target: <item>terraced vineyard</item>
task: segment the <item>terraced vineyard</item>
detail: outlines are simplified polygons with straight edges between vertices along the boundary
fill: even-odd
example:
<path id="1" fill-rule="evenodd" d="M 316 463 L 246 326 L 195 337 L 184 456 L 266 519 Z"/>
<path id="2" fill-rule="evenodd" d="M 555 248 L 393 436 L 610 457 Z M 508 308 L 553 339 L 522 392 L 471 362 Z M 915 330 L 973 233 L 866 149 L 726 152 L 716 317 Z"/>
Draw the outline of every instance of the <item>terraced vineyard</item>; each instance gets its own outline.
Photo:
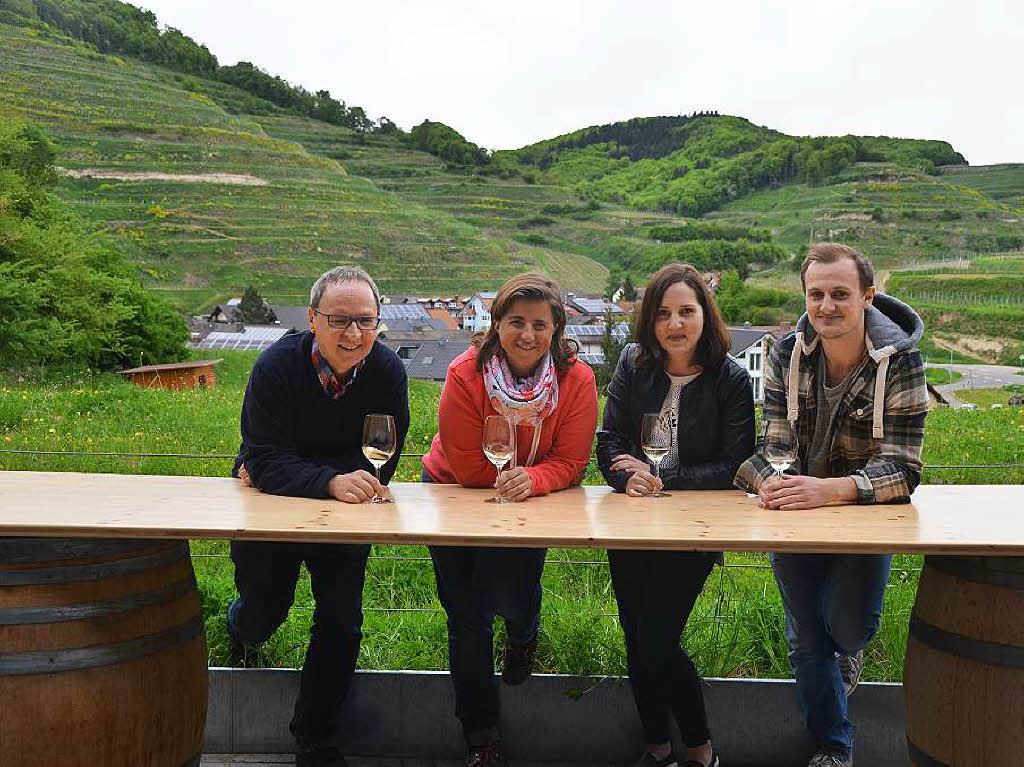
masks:
<path id="1" fill-rule="evenodd" d="M 137 263 L 147 286 L 166 295 L 183 311 L 199 311 L 254 283 L 267 298 L 284 303 L 301 302 L 314 275 L 337 263 L 359 264 L 376 276 L 386 291 L 466 293 L 495 286 L 514 273 L 535 267 L 550 274 L 570 290 L 602 292 L 610 269 L 628 265 L 639 284 L 654 265 L 681 252 L 650 238 L 651 225 L 681 226 L 688 219 L 584 198 L 587 181 L 572 182 L 537 165 L 522 165 L 503 173 L 502 162 L 477 171 L 454 168 L 390 135 L 360 133 L 291 114 L 234 87 L 107 55 L 53 32 L 0 24 L 0 116 L 39 122 L 60 142 L 60 163 L 67 171 L 57 190 L 101 229 L 106 229 Z M 733 200 L 704 218 L 771 232 L 772 240 L 794 256 L 811 239 L 834 239 L 862 248 L 882 271 L 923 266 L 965 255 L 976 268 L 991 254 L 1024 249 L 1024 165 L 942 166 L 935 176 L 895 162 L 856 163 L 822 184 L 788 183 Z M 1007 282 L 996 282 L 984 298 L 964 300 L 975 311 L 1011 315 L 1015 310 Z M 756 285 L 791 288 L 796 284 L 794 259 L 754 275 Z M 924 271 L 900 288 L 916 300 L 948 292 Z M 725 268 L 725 254 L 711 257 L 708 268 Z M 518 153 L 508 151 L 499 159 L 515 163 Z M 260 115 L 244 113 L 258 102 Z M 957 305 L 937 298 L 936 306 Z"/>
<path id="2" fill-rule="evenodd" d="M 202 82 L 130 60 L 100 55 L 71 39 L 0 24 L 0 115 L 43 124 L 60 145 L 59 162 L 69 173 L 57 190 L 100 228 L 108 229 L 139 264 L 147 286 L 168 295 L 179 308 L 192 312 L 205 308 L 254 283 L 271 301 L 300 302 L 314 276 L 337 263 L 359 264 L 376 276 L 385 290 L 465 292 L 497 285 L 513 273 L 540 267 L 571 288 L 600 291 L 606 280 L 606 269 L 584 256 L 531 246 L 456 218 L 441 205 L 425 205 L 401 197 L 360 175 L 364 167 L 349 175 L 342 162 L 329 156 L 336 136 L 346 133 L 344 144 L 363 138 L 332 126 L 327 148 L 312 141 L 321 125 L 311 120 L 231 115 L 207 94 L 230 103 L 232 87 Z M 396 168 L 437 168 L 435 158 L 383 140 L 365 147 Z M 88 177 L 97 170 L 120 178 Z M 294 139 L 310 139 L 309 149 Z"/>
<path id="3" fill-rule="evenodd" d="M 1019 364 L 1019 355 L 1024 354 L 1024 253 L 997 254 L 960 261 L 946 266 L 897 272 L 889 278 L 888 291 L 913 304 L 925 320 L 927 329 L 925 352 L 930 352 L 936 361 L 944 361 L 948 352 L 973 358 L 978 361 L 1006 364 Z"/>
<path id="4" fill-rule="evenodd" d="M 794 251 L 811 240 L 836 240 L 858 247 L 871 257 L 877 266 L 887 268 L 942 259 L 966 253 L 973 255 L 1024 248 L 1024 204 L 1009 198 L 1000 201 L 960 181 L 968 178 L 985 179 L 984 169 L 973 169 L 977 174 L 959 172 L 933 176 L 892 164 L 860 163 L 837 177 L 834 183 L 817 186 L 794 184 L 749 195 L 707 216 L 732 223 L 771 228 L 779 242 Z M 1016 173 L 1018 182 L 1024 187 L 1024 165 Z"/>

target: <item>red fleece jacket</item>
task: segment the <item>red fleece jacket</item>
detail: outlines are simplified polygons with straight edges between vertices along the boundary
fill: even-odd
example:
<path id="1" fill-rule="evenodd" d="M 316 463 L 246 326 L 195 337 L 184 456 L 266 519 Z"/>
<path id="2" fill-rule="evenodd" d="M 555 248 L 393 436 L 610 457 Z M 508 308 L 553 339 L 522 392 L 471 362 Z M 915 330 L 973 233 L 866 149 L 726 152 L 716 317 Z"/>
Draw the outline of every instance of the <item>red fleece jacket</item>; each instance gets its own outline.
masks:
<path id="1" fill-rule="evenodd" d="M 486 394 L 483 377 L 476 369 L 476 349 L 471 347 L 450 364 L 438 407 L 439 430 L 422 462 L 431 478 L 438 483 L 457 483 L 467 487 L 492 487 L 496 479 L 496 470 L 482 452 L 483 423 L 487 415 L 497 415 Z M 569 487 L 581 480 L 590 457 L 598 418 L 598 400 L 593 370 L 577 359 L 564 374 L 558 374 L 559 394 L 557 408 L 542 422 L 540 439 L 534 464 L 526 468 L 533 482 L 532 496 L 542 495 Z M 517 466 L 524 466 L 532 446 L 534 426 L 528 422 L 517 427 Z"/>

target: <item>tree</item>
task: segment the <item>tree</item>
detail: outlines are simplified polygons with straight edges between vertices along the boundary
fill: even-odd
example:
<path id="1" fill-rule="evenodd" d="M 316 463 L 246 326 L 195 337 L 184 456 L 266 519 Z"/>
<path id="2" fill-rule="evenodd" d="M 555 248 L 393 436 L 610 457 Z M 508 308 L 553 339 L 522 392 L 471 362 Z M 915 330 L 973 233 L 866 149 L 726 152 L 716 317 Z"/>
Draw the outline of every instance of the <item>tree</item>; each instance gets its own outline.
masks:
<path id="1" fill-rule="evenodd" d="M 186 355 L 187 328 L 181 317 L 163 300 L 145 292 L 125 258 L 47 190 L 55 177 L 51 144 L 38 128 L 0 119 L 0 366 L 21 367 L 34 364 L 87 365 L 103 369 L 133 364 L 182 360 Z"/>
<path id="2" fill-rule="evenodd" d="M 629 301 L 635 301 L 637 298 L 637 292 L 632 280 L 631 275 L 627 273 L 622 284 L 622 300 Z"/>
<path id="3" fill-rule="evenodd" d="M 631 342 L 634 332 L 635 313 L 628 319 L 629 331 L 624 339 L 616 339 L 612 332 L 615 324 L 610 311 L 606 311 L 604 319 L 604 330 L 601 342 L 601 349 L 604 359 L 603 363 L 595 366 L 594 370 L 597 387 L 599 391 L 605 390 L 613 375 L 620 356 L 626 345 Z"/>
<path id="4" fill-rule="evenodd" d="M 609 275 L 604 294 L 604 298 L 610 301 L 622 285 L 622 275 L 620 270 L 614 268 L 609 271 Z"/>
<path id="5" fill-rule="evenodd" d="M 233 318 L 236 322 L 242 322 L 248 324 L 271 324 L 276 321 L 276 317 L 271 309 L 253 285 L 249 285 L 244 291 L 242 299 L 234 311 Z"/>

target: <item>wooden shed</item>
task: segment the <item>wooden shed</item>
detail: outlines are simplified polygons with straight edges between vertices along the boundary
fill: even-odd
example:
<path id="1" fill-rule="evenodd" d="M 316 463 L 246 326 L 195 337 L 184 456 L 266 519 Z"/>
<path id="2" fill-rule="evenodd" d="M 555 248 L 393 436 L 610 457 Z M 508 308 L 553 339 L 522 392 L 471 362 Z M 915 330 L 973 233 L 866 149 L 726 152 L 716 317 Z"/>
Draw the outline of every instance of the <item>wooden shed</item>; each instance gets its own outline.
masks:
<path id="1" fill-rule="evenodd" d="M 216 377 L 213 369 L 223 358 L 208 360 L 202 360 L 143 366 L 120 371 L 121 375 L 129 376 L 134 385 L 144 388 L 158 388 L 178 390 L 196 388 L 216 388 Z"/>

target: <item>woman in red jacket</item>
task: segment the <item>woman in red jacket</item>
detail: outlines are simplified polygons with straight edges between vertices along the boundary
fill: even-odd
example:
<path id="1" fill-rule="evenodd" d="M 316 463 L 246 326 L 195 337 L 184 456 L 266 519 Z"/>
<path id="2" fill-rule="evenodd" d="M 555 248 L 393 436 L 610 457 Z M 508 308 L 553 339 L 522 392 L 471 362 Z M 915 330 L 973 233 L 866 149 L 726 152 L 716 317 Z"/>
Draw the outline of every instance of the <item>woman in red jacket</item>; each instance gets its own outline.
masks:
<path id="1" fill-rule="evenodd" d="M 423 481 L 495 488 L 512 502 L 578 485 L 587 467 L 596 430 L 598 403 L 593 371 L 575 357 L 576 343 L 563 337 L 567 317 L 557 284 L 538 274 L 526 274 L 512 278 L 499 289 L 491 305 L 492 326 L 474 339 L 474 345 L 451 363 L 438 406 L 439 430 L 424 461 Z M 507 636 L 502 677 L 507 684 L 520 684 L 531 674 L 537 639 L 541 601 L 541 577 L 546 549 L 464 547 L 431 547 L 439 597 L 448 615 L 450 669 L 456 695 L 456 715 L 460 719 L 467 745 L 466 765 L 506 764 L 500 750 L 498 723 L 499 699 L 493 672 L 493 620 L 496 615 L 504 616 Z M 498 472 L 482 453 L 483 423 L 489 415 L 507 415 L 516 426 L 516 460 L 513 467 Z"/>

